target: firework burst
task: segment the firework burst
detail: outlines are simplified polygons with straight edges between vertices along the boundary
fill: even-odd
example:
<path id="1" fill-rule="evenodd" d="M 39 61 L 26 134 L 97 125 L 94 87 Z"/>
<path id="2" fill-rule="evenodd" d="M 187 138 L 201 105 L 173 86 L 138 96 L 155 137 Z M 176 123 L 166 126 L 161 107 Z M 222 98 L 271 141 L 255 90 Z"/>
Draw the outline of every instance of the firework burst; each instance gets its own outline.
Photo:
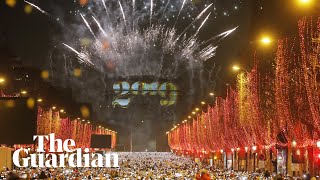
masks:
<path id="1" fill-rule="evenodd" d="M 135 0 L 128 2 L 117 0 L 108 1 L 102 0 L 100 1 L 93 1 L 87 4 L 89 11 L 84 11 L 79 13 L 82 23 L 72 27 L 75 33 L 76 38 L 72 39 L 69 36 L 63 44 L 66 48 L 75 53 L 80 63 L 93 67 L 103 72 L 121 77 L 140 76 L 151 76 L 165 78 L 172 78 L 177 77 L 178 69 L 184 67 L 191 69 L 201 67 L 202 63 L 213 57 L 216 52 L 218 42 L 233 32 L 236 28 L 227 31 L 217 35 L 204 42 L 199 40 L 198 36 L 211 14 L 209 10 L 213 4 L 210 4 L 197 15 L 185 29 L 179 29 L 177 23 L 184 9 L 190 8 L 191 1 L 186 0 L 178 1 L 179 8 L 172 10 L 172 5 L 169 9 L 170 0 L 158 2 L 151 0 L 139 2 Z M 79 43 L 75 41 L 84 37 L 91 37 L 93 43 Z M 176 17 L 172 26 L 167 22 L 169 16 Z M 29 2 L 27 3 L 35 7 L 43 13 L 48 14 L 39 7 Z M 199 26 L 193 30 L 197 23 Z"/>

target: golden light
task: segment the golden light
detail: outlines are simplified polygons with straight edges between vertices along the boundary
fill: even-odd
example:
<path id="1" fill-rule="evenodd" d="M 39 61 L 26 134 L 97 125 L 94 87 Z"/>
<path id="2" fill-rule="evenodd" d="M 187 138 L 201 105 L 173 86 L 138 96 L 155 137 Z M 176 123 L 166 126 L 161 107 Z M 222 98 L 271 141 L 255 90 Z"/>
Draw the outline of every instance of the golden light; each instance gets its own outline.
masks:
<path id="1" fill-rule="evenodd" d="M 16 0 L 6 0 L 6 4 L 10 7 L 13 8 L 16 4 Z"/>
<path id="2" fill-rule="evenodd" d="M 296 147 L 297 143 L 296 141 L 292 141 L 292 147 Z"/>
<path id="3" fill-rule="evenodd" d="M 87 118 L 90 116 L 90 109 L 86 106 L 84 105 L 80 107 L 80 111 L 82 115 L 82 117 Z"/>
<path id="4" fill-rule="evenodd" d="M 214 160 L 218 159 L 217 158 L 217 156 L 214 156 Z"/>
<path id="5" fill-rule="evenodd" d="M 57 108 L 54 106 L 53 105 L 52 110 L 55 110 Z"/>
<path id="6" fill-rule="evenodd" d="M 254 151 L 258 150 L 257 149 L 257 146 L 253 146 L 252 149 Z"/>
<path id="7" fill-rule="evenodd" d="M 39 98 L 38 97 L 37 102 L 41 103 L 42 101 L 43 103 L 43 99 Z"/>
<path id="8" fill-rule="evenodd" d="M 85 122 L 84 118 L 82 121 L 83 122 Z"/>
<path id="9" fill-rule="evenodd" d="M 166 134 L 169 134 L 169 132 L 166 132 Z"/>
<path id="10" fill-rule="evenodd" d="M 197 114 L 195 113 L 197 112 L 192 112 L 193 115 Z"/>
<path id="11" fill-rule="evenodd" d="M 82 6 L 85 6 L 88 2 L 88 0 L 79 0 L 79 4 Z"/>
<path id="12" fill-rule="evenodd" d="M 81 69 L 79 68 L 75 68 L 73 71 L 74 76 L 76 77 L 80 77 L 82 73 Z"/>
<path id="13" fill-rule="evenodd" d="M 6 78 L 0 77 L 0 84 L 4 84 L 6 80 L 4 79 Z"/>
<path id="14" fill-rule="evenodd" d="M 200 103 L 203 105 L 207 104 L 203 101 Z"/>
<path id="15" fill-rule="evenodd" d="M 233 71 L 239 71 L 241 68 L 237 65 L 235 65 L 232 67 Z"/>
<path id="16" fill-rule="evenodd" d="M 266 36 L 265 36 L 261 38 L 261 43 L 265 45 L 267 45 L 271 43 L 272 41 L 270 37 Z"/>
<path id="17" fill-rule="evenodd" d="M 35 105 L 35 100 L 33 98 L 29 98 L 27 101 L 27 106 L 29 109 L 33 109 Z"/>
<path id="18" fill-rule="evenodd" d="M 201 109 L 197 108 L 194 110 L 198 111 Z"/>
<path id="19" fill-rule="evenodd" d="M 5 104 L 7 108 L 14 108 L 15 106 L 15 101 L 13 100 L 8 100 L 8 102 L 7 100 Z"/>
<path id="20" fill-rule="evenodd" d="M 30 14 L 32 11 L 32 6 L 28 4 L 26 6 L 25 4 L 24 10 L 26 14 Z"/>
<path id="21" fill-rule="evenodd" d="M 41 73 L 41 78 L 44 79 L 48 79 L 50 75 L 49 71 L 47 70 L 43 70 Z"/>
<path id="22" fill-rule="evenodd" d="M 64 113 L 65 112 L 63 108 L 62 110 L 61 108 L 60 113 Z"/>
<path id="23" fill-rule="evenodd" d="M 298 0 L 298 3 L 301 5 L 305 5 L 303 6 L 310 5 L 312 2 L 312 0 Z"/>
<path id="24" fill-rule="evenodd" d="M 210 96 L 214 96 L 214 93 L 210 92 L 212 93 L 209 93 Z"/>
<path id="25" fill-rule="evenodd" d="M 190 119 L 193 117 L 189 116 L 187 117 Z"/>
<path id="26" fill-rule="evenodd" d="M 22 90 L 20 93 L 24 95 L 28 94 L 27 93 L 27 91 L 26 90 Z"/>

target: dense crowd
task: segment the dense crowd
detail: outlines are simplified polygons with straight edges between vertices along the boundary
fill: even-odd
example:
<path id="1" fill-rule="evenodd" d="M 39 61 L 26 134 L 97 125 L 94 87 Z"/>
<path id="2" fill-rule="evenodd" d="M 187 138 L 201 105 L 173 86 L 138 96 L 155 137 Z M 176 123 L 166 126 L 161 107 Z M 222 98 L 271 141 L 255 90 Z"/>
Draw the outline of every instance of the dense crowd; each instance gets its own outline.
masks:
<path id="1" fill-rule="evenodd" d="M 204 163 L 197 163 L 190 158 L 177 156 L 171 153 L 155 153 L 146 152 L 142 153 L 118 153 L 119 157 L 119 168 L 57 168 L 53 169 L 43 168 L 19 169 L 12 170 L 6 169 L 2 170 L 0 179 L 49 179 L 66 180 L 73 179 L 77 180 L 88 179 L 101 179 L 106 180 L 110 179 L 127 180 L 141 179 L 146 180 L 148 179 L 153 180 L 190 180 L 194 179 L 199 180 L 206 180 L 215 179 L 219 180 L 226 179 L 248 180 L 255 179 L 274 179 L 278 180 L 283 179 L 293 179 L 288 177 L 282 177 L 278 174 L 272 174 L 264 172 L 259 173 L 237 172 L 225 170 L 219 170 Z M 310 177 L 306 177 L 303 179 L 310 179 Z"/>

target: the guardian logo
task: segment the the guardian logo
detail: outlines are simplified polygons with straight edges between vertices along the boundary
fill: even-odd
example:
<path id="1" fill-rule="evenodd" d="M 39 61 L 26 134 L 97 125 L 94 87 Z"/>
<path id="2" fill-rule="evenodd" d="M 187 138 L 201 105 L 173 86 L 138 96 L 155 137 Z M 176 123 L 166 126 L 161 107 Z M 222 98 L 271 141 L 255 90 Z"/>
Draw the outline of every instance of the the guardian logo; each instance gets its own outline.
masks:
<path id="1" fill-rule="evenodd" d="M 13 162 L 15 166 L 20 167 L 45 167 L 49 168 L 62 167 L 118 167 L 118 155 L 115 153 L 101 155 L 103 154 L 90 153 L 88 148 L 84 149 L 84 154 L 81 148 L 75 149 L 76 144 L 74 140 L 70 139 L 65 140 L 63 143 L 61 139 L 55 139 L 55 134 L 51 134 L 47 135 L 37 135 L 33 137 L 33 141 L 37 140 L 38 147 L 35 154 L 27 154 L 30 152 L 26 149 L 20 149 L 16 150 L 13 154 Z M 44 147 L 45 141 L 49 141 L 49 153 L 46 153 Z M 21 151 L 25 152 L 29 157 L 25 157 L 21 158 L 20 153 Z M 113 163 L 111 166 L 111 155 L 113 158 Z"/>

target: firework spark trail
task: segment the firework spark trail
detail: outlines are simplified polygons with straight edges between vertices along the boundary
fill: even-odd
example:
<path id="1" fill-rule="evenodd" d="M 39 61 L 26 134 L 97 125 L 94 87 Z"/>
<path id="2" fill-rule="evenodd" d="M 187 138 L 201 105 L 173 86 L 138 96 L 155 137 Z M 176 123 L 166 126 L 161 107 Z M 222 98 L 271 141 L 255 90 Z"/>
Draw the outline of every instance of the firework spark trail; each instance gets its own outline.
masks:
<path id="1" fill-rule="evenodd" d="M 96 19 L 93 15 L 92 17 L 96 23 L 102 33 L 107 37 L 108 36 L 104 29 L 103 29 L 101 25 Z"/>
<path id="2" fill-rule="evenodd" d="M 135 0 L 132 0 L 132 4 L 133 12 L 135 12 Z"/>
<path id="3" fill-rule="evenodd" d="M 168 0 L 167 3 L 164 8 L 163 13 L 160 19 L 159 18 L 159 22 L 162 18 L 163 19 L 164 16 L 168 6 L 169 6 L 170 0 Z"/>
<path id="4" fill-rule="evenodd" d="M 187 27 L 187 29 L 186 27 L 178 37 L 178 40 L 181 36 L 182 35 L 196 22 L 196 21 L 200 19 L 205 12 L 212 6 L 212 3 L 210 4 L 200 13 L 199 14 L 195 19 L 195 20 L 190 23 Z"/>
<path id="5" fill-rule="evenodd" d="M 234 28 L 219 34 L 220 35 L 215 36 L 204 42 L 199 45 L 201 45 L 206 44 L 215 39 L 218 37 L 222 37 L 221 36 L 223 37 L 215 43 L 217 43 L 222 40 L 222 39 L 226 37 L 236 30 L 238 27 L 238 26 Z"/>
<path id="6" fill-rule="evenodd" d="M 104 0 L 101 0 L 104 8 L 106 12 L 109 22 L 110 20 L 110 15 L 107 9 L 107 7 Z"/>
<path id="7" fill-rule="evenodd" d="M 70 46 L 64 43 L 62 43 L 62 44 L 72 51 L 77 54 L 79 61 L 82 63 L 88 64 L 94 66 L 94 65 L 91 61 L 90 59 L 86 54 L 82 53 L 79 52 Z"/>
<path id="8" fill-rule="evenodd" d="M 194 35 L 194 37 L 197 36 L 197 35 L 205 23 L 208 19 L 211 14 L 211 12 L 210 12 L 205 19 L 204 21 L 203 19 L 203 21 L 199 27 Z"/>
<path id="9" fill-rule="evenodd" d="M 108 11 L 104 0 L 101 0 L 104 8 L 107 14 L 108 14 Z"/>
<path id="10" fill-rule="evenodd" d="M 120 9 L 122 14 L 125 25 L 126 25 L 126 17 L 121 3 L 120 0 L 118 1 L 119 3 Z"/>
<path id="11" fill-rule="evenodd" d="M 153 0 L 150 0 L 151 8 L 150 6 L 150 27 L 151 25 L 152 22 L 151 21 L 152 21 L 153 11 Z"/>
<path id="12" fill-rule="evenodd" d="M 185 5 L 186 0 L 184 0 L 182 4 L 181 8 L 176 19 L 175 23 L 174 27 L 175 26 L 182 11 Z"/>
<path id="13" fill-rule="evenodd" d="M 97 39 L 89 24 L 82 14 L 80 14 L 80 15 L 88 28 L 93 36 L 94 36 L 95 39 L 97 40 Z"/>
<path id="14" fill-rule="evenodd" d="M 27 3 L 35 8 L 44 14 L 48 15 L 48 13 L 47 12 L 43 10 L 39 7 L 34 4 L 32 4 L 32 3 L 25 0 L 23 1 L 26 3 Z"/>
<path id="15" fill-rule="evenodd" d="M 79 52 L 70 46 L 64 43 L 62 43 L 62 44 L 74 52 L 79 55 L 81 53 Z"/>

